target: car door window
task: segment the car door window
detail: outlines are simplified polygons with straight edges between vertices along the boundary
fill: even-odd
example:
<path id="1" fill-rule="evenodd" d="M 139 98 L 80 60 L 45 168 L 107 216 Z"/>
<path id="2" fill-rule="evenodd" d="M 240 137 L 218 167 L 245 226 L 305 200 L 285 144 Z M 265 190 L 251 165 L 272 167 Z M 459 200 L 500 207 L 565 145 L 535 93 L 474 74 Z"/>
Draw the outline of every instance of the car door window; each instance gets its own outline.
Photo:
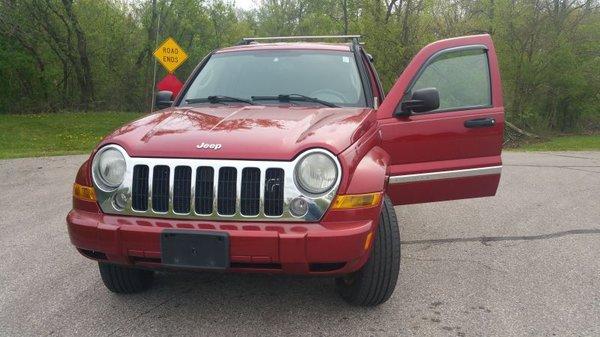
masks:
<path id="1" fill-rule="evenodd" d="M 435 88 L 439 91 L 440 107 L 432 112 L 448 111 L 491 106 L 490 76 L 486 49 L 468 49 L 443 51 L 431 59 L 419 73 L 403 100 L 409 100 L 415 90 L 426 88 Z"/>

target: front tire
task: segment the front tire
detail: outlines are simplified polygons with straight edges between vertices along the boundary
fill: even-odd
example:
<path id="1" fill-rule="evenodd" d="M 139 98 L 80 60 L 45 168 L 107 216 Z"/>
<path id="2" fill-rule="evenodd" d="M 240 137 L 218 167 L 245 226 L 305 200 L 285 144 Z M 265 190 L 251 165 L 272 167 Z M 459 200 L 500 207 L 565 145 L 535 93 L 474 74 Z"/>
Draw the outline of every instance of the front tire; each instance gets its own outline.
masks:
<path id="1" fill-rule="evenodd" d="M 143 291 L 149 288 L 153 281 L 154 272 L 149 270 L 145 270 L 101 262 L 98 263 L 98 264 L 101 277 L 104 284 L 111 292 L 123 294 L 129 294 Z"/>
<path id="2" fill-rule="evenodd" d="M 383 204 L 379 223 L 370 255 L 369 259 L 363 267 L 354 273 L 340 277 L 336 279 L 336 287 L 338 292 L 344 300 L 353 305 L 366 306 L 375 306 L 386 302 L 391 296 L 395 288 L 398 278 L 400 263 L 400 238 L 397 220 L 393 206 L 389 198 L 386 197 Z"/>

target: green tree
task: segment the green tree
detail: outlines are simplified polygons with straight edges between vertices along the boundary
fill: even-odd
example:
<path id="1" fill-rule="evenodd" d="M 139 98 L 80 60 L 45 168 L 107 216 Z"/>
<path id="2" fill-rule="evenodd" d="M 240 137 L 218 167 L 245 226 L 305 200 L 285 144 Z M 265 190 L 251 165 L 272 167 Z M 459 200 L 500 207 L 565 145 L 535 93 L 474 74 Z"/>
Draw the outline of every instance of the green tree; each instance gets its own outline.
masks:
<path id="1" fill-rule="evenodd" d="M 185 79 L 203 57 L 215 49 L 234 44 L 245 36 L 361 34 L 368 52 L 372 54 L 385 88 L 389 89 L 417 51 L 430 42 L 444 38 L 470 34 L 489 33 L 494 39 L 503 77 L 505 103 L 508 120 L 526 129 L 566 131 L 579 129 L 587 121 L 600 121 L 600 0 L 261 0 L 257 9 L 249 11 L 237 10 L 231 0 L 146 0 L 133 2 L 124 0 L 0 0 L 0 74 L 4 80 L 0 85 L 0 112 L 33 112 L 66 109 L 121 109 L 137 111 L 148 111 L 153 93 L 152 87 L 154 63 L 152 53 L 160 42 L 171 35 L 189 53 L 189 60 L 175 72 L 180 79 Z M 158 66 L 158 79 L 167 73 Z"/>

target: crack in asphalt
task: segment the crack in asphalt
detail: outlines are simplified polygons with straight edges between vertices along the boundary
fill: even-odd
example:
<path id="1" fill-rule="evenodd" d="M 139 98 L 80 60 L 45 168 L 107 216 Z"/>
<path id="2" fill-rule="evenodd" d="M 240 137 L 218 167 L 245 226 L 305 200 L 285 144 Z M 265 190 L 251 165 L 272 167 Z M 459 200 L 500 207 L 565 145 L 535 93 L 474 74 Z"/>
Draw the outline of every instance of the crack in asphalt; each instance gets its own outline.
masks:
<path id="1" fill-rule="evenodd" d="M 527 164 L 505 164 L 504 166 L 525 167 L 531 167 L 550 168 L 600 168 L 600 165 L 547 165 Z"/>
<path id="2" fill-rule="evenodd" d="M 425 259 L 427 258 L 404 257 L 401 259 L 407 259 L 416 261 L 429 262 L 444 262 L 463 263 L 467 263 L 477 265 L 482 267 L 487 270 L 498 272 L 506 274 L 508 272 L 505 270 L 503 270 L 492 267 L 485 263 L 481 261 L 466 259 L 451 259 L 433 258 Z"/>
<path id="3" fill-rule="evenodd" d="M 600 171 L 594 171 L 582 169 L 574 168 L 568 168 L 566 169 L 577 171 L 592 173 L 600 173 Z"/>
<path id="4" fill-rule="evenodd" d="M 147 309 L 146 310 L 139 313 L 135 316 L 131 318 L 127 319 L 125 323 L 119 326 L 108 335 L 110 336 L 114 336 L 124 328 L 128 326 L 131 326 L 131 322 L 133 322 L 142 317 L 152 312 L 162 306 L 176 299 L 176 295 L 168 298 Z M 188 293 L 191 289 L 183 289 L 185 290 L 180 292 L 177 295 Z"/>
<path id="5" fill-rule="evenodd" d="M 570 155 L 553 153 L 545 152 L 541 152 L 541 153 L 553 156 L 570 158 L 583 159 L 590 160 L 594 160 L 597 158 L 591 158 L 587 157 Z"/>
<path id="6" fill-rule="evenodd" d="M 579 235 L 600 234 L 600 229 L 578 229 L 574 230 L 570 230 L 538 235 L 524 236 L 489 236 L 491 237 L 484 236 L 478 237 L 456 238 L 430 239 L 401 241 L 401 244 L 409 245 L 414 244 L 446 244 L 468 242 L 479 242 L 485 245 L 490 242 L 509 241 L 522 241 L 545 240 L 574 235 Z"/>
<path id="7" fill-rule="evenodd" d="M 503 166 L 522 167 L 547 168 L 553 168 L 571 170 L 592 173 L 600 173 L 600 171 L 587 170 L 586 168 L 592 168 L 590 169 L 600 168 L 600 166 L 596 165 L 546 165 L 524 164 L 506 164 Z"/>

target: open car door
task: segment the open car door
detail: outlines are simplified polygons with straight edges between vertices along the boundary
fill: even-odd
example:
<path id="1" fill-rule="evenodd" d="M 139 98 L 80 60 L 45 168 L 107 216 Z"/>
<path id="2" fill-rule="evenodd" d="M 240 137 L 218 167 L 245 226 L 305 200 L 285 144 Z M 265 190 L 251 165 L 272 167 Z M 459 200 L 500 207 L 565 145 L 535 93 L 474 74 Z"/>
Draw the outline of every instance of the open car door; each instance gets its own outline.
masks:
<path id="1" fill-rule="evenodd" d="M 388 169 L 389 178 L 388 193 L 395 205 L 490 196 L 495 195 L 499 182 L 502 164 L 501 157 L 504 123 L 504 111 L 499 70 L 493 43 L 489 35 L 477 35 L 438 41 L 423 48 L 414 58 L 399 78 L 379 108 L 378 117 L 381 127 L 383 141 L 382 146 L 391 157 Z"/>

